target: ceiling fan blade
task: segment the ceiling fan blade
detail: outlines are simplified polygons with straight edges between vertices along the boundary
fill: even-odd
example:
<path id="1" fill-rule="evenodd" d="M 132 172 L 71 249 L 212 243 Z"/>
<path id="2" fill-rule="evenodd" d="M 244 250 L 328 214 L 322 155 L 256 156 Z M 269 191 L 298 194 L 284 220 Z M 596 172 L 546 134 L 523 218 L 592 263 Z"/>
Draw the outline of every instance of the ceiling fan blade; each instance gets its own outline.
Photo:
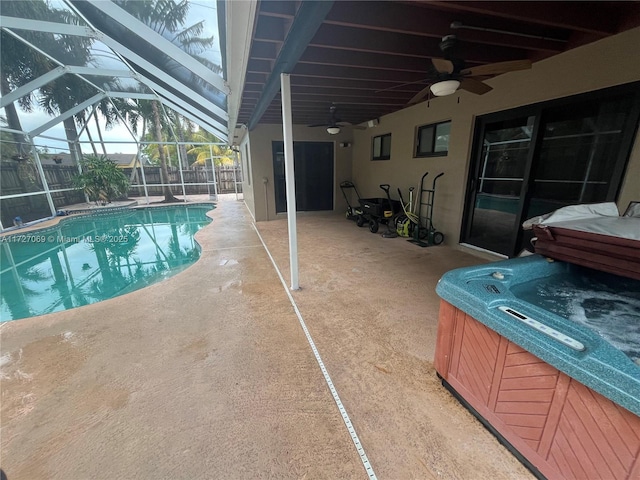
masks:
<path id="1" fill-rule="evenodd" d="M 408 103 L 408 105 L 412 105 L 418 103 L 424 99 L 428 94 L 430 89 L 430 85 L 428 85 L 428 86 L 424 88 L 413 97 Z"/>
<path id="2" fill-rule="evenodd" d="M 514 61 L 510 61 L 494 63 L 485 65 L 481 65 L 461 70 L 461 75 L 474 76 L 497 75 L 513 71 L 530 69 L 532 64 L 530 60 L 518 60 Z"/>
<path id="3" fill-rule="evenodd" d="M 326 123 L 321 123 L 323 124 L 314 124 L 306 126 L 308 127 L 318 127 L 323 126 L 321 127 L 326 127 L 331 126 Z"/>
<path id="4" fill-rule="evenodd" d="M 442 73 L 446 73 L 450 74 L 453 73 L 455 67 L 453 62 L 449 60 L 440 58 L 432 58 L 432 63 L 437 72 Z"/>
<path id="5" fill-rule="evenodd" d="M 475 94 L 482 95 L 492 90 L 492 87 L 482 82 L 472 78 L 462 78 L 460 81 L 460 88 Z"/>

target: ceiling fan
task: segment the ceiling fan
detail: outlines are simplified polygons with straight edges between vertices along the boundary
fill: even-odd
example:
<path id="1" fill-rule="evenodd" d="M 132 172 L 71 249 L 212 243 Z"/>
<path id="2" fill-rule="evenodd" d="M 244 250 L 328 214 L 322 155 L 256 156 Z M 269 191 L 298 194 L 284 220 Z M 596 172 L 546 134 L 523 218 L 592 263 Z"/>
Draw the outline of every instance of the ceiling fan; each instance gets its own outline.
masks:
<path id="1" fill-rule="evenodd" d="M 439 46 L 445 58 L 432 58 L 431 75 L 426 80 L 429 84 L 409 101 L 410 105 L 422 101 L 430 92 L 436 96 L 444 96 L 452 94 L 459 88 L 481 96 L 493 89 L 482 81 L 494 76 L 513 71 L 531 69 L 531 61 L 527 59 L 494 63 L 467 68 L 464 60 L 453 56 L 453 52 L 459 43 L 456 35 L 448 35 L 442 38 Z"/>
<path id="2" fill-rule="evenodd" d="M 329 109 L 329 113 L 330 113 L 328 121 L 324 123 L 308 125 L 308 127 L 317 127 L 321 126 L 326 127 L 328 134 L 335 135 L 341 132 L 341 127 L 346 127 L 356 129 L 365 129 L 366 127 L 354 125 L 348 122 L 341 121 L 337 114 L 337 106 L 334 104 L 332 104 Z"/>

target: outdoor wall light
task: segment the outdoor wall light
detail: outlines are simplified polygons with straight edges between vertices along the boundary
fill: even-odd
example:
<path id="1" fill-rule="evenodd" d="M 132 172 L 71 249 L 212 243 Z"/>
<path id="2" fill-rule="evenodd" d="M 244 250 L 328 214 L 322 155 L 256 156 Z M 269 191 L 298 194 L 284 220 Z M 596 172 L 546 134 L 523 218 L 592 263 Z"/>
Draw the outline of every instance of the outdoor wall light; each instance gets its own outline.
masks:
<path id="1" fill-rule="evenodd" d="M 334 135 L 339 134 L 341 130 L 340 127 L 336 126 L 330 126 L 327 128 L 327 132 L 331 135 Z"/>
<path id="2" fill-rule="evenodd" d="M 430 89 L 434 96 L 445 96 L 450 95 L 456 92 L 457 88 L 460 86 L 460 82 L 456 80 L 444 80 L 446 81 L 441 81 L 431 85 Z"/>

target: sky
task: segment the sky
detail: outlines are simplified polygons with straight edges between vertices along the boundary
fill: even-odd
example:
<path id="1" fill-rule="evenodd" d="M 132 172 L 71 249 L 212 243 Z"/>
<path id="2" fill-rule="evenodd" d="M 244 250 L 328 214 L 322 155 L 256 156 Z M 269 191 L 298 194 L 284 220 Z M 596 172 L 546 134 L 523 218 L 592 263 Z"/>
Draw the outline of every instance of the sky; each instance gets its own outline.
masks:
<path id="1" fill-rule="evenodd" d="M 221 64 L 221 58 L 217 25 L 217 12 L 215 0 L 192 0 L 185 25 L 191 25 L 206 18 L 204 36 L 213 36 L 215 40 L 213 48 L 203 54 L 208 60 Z M 44 135 L 61 139 L 60 141 L 39 137 L 33 139 L 37 146 L 46 147 L 53 153 L 58 152 L 68 152 L 68 146 L 65 141 L 64 126 L 60 123 L 42 133 Z M 52 117 L 40 110 L 29 113 L 18 111 L 24 131 L 30 131 L 49 121 Z M 107 131 L 102 120 L 101 131 L 104 141 L 119 141 L 130 142 L 134 140 L 126 127 L 121 124 L 115 125 Z M 136 153 L 137 147 L 135 143 L 128 144 L 122 143 L 105 145 L 108 153 Z M 98 57 L 106 68 L 114 68 L 119 69 L 123 68 L 119 61 L 115 62 L 102 55 Z M 94 122 L 90 122 L 89 130 L 95 142 L 98 138 L 98 132 Z M 50 3 L 57 8 L 67 8 L 61 0 L 54 0 Z M 92 150 L 88 144 L 83 146 L 84 153 Z M 86 133 L 81 136 L 81 140 L 88 140 Z M 100 48 L 106 48 L 103 44 Z"/>

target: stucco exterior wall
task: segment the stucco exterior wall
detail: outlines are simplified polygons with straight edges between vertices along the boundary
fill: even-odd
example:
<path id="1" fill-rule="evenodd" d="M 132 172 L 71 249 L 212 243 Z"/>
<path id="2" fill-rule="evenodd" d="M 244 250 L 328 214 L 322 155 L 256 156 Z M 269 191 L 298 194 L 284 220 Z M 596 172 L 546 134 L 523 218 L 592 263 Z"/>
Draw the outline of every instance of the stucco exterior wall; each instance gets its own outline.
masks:
<path id="1" fill-rule="evenodd" d="M 242 188 L 244 201 L 252 215 L 254 215 L 255 209 L 255 183 L 256 179 L 253 175 L 253 161 L 251 149 L 251 144 L 249 136 L 244 129 L 242 134 L 244 134 L 239 143 L 242 161 L 243 175 L 243 179 Z M 262 179 L 257 179 L 261 185 L 262 183 Z"/>
<path id="2" fill-rule="evenodd" d="M 342 180 L 353 180 L 363 197 L 379 197 L 384 195 L 378 185 L 382 183 L 390 183 L 394 199 L 399 186 L 405 194 L 410 186 L 417 186 L 423 174 L 429 170 L 426 186 L 430 188 L 433 177 L 443 171 L 445 175 L 438 180 L 434 212 L 434 225 L 445 234 L 446 244 L 456 244 L 459 240 L 475 117 L 482 115 L 640 80 L 640 27 L 534 64 L 531 70 L 510 73 L 487 81 L 495 90 L 481 96 L 460 92 L 448 97 L 436 98 L 380 118 L 379 126 L 362 130 L 344 129 L 339 135 L 331 136 L 322 128 L 294 127 L 294 141 L 335 141 L 335 209 L 342 212 L 346 206 L 338 185 Z M 245 137 L 250 139 L 250 150 L 253 185 L 243 185 L 246 202 L 258 222 L 275 218 L 271 140 L 282 140 L 282 125 L 259 125 Z M 414 139 L 416 126 L 451 120 L 449 154 L 443 157 L 413 158 Z M 618 200 L 619 209 L 623 210 L 630 200 L 640 200 L 640 141 L 637 135 Z M 371 145 L 373 136 L 392 133 L 391 159 L 387 161 L 371 161 Z M 349 142 L 353 145 L 348 148 L 338 147 L 339 142 Z M 267 178 L 266 209 L 263 177 Z"/>
<path id="3" fill-rule="evenodd" d="M 243 187 L 252 190 L 249 194 L 245 196 L 245 200 L 256 221 L 272 220 L 276 218 L 274 189 L 274 179 L 272 149 L 272 141 L 283 141 L 282 126 L 273 124 L 261 124 L 245 136 L 250 143 L 250 152 L 253 184 L 250 186 L 243 182 Z M 339 143 L 353 143 L 352 130 L 344 129 L 339 135 L 329 135 L 323 127 L 311 128 L 300 125 L 295 125 L 293 135 L 294 141 L 318 141 L 334 143 L 334 209 L 338 211 L 346 210 L 346 203 L 340 190 L 339 185 L 342 181 L 351 179 L 352 171 L 352 147 L 340 147 Z M 265 177 L 268 183 L 262 182 Z"/>
<path id="4" fill-rule="evenodd" d="M 434 210 L 434 225 L 445 234 L 445 244 L 456 244 L 459 239 L 472 141 L 473 127 L 476 116 L 482 115 L 640 80 L 640 27 L 626 32 L 534 64 L 531 70 L 509 73 L 488 81 L 494 90 L 481 96 L 463 92 L 421 103 L 381 118 L 377 127 L 363 131 L 356 131 L 354 135 L 353 180 L 366 195 L 379 195 L 378 183 L 390 183 L 394 192 L 398 186 L 405 191 L 412 185 L 416 186 L 424 172 L 429 171 L 428 179 L 441 172 L 446 174 L 438 180 Z M 451 119 L 449 153 L 446 157 L 413 158 L 415 127 Z M 618 201 L 619 208 L 623 210 L 631 199 L 640 200 L 640 141 L 637 136 Z M 370 161 L 372 136 L 392 133 L 391 157 L 390 161 Z"/>

